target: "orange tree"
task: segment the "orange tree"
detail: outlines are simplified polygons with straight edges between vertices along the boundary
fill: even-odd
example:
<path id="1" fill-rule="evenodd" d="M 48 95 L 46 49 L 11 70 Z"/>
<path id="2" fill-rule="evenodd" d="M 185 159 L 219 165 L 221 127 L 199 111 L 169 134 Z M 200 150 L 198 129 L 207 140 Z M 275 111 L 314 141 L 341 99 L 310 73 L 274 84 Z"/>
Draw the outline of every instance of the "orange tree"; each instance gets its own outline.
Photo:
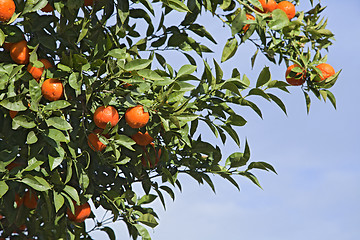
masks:
<path id="1" fill-rule="evenodd" d="M 91 1 L 75 0 L 17 0 L 13 8 L 10 0 L 0 0 L 0 60 L 0 234 L 2 238 L 27 239 L 91 239 L 89 232 L 103 230 L 114 240 L 114 231 L 105 224 L 114 221 L 121 221 L 125 223 L 132 238 L 151 239 L 145 226 L 153 228 L 158 224 L 156 212 L 148 205 L 158 198 L 165 207 L 164 194 L 174 198 L 173 188 L 181 188 L 179 174 L 188 174 L 201 184 L 205 183 L 214 189 L 211 175 L 219 175 L 239 188 L 235 176 L 243 176 L 260 186 L 252 170 L 257 169 L 275 171 L 267 162 L 250 162 L 250 146 L 245 142 L 242 152 L 233 152 L 225 159 L 219 147 L 205 140 L 198 127 L 206 127 L 225 144 L 230 139 L 240 147 L 240 137 L 235 129 L 247 123 L 241 112 L 242 107 L 249 107 L 262 118 L 261 109 L 248 97 L 258 96 L 275 103 L 286 113 L 285 103 L 273 93 L 274 88 L 288 93 L 288 86 L 297 85 L 304 93 L 308 112 L 312 94 L 336 106 L 335 97 L 329 90 L 334 84 L 339 74 L 328 63 L 324 52 L 332 44 L 333 34 L 326 26 L 327 21 L 320 16 L 325 7 L 310 0 L 311 6 L 307 11 L 296 11 L 295 7 L 301 1 L 217 0 L 98 0 Z M 258 49 L 250 59 L 253 66 L 257 55 L 261 52 L 271 63 L 283 65 L 284 79 L 272 81 L 270 67 L 264 67 L 255 79 L 251 80 L 235 68 L 230 72 L 223 72 L 221 63 L 234 56 L 239 46 L 247 41 Z M 229 34 L 220 59 L 207 60 L 210 44 L 217 41 L 199 22 L 200 13 L 212 15 L 212 21 L 220 21 L 224 24 L 223 35 Z M 184 54 L 188 60 L 178 69 L 173 69 L 171 59 L 163 56 L 166 50 Z M 112 213 L 110 219 L 97 218 L 90 209 L 100 207 Z M 182 22 L 174 26 L 166 19 L 173 14 Z M 94 223 L 92 230 L 84 226 L 92 219 Z M 133 190 L 135 184 L 142 186 L 143 192 Z"/>

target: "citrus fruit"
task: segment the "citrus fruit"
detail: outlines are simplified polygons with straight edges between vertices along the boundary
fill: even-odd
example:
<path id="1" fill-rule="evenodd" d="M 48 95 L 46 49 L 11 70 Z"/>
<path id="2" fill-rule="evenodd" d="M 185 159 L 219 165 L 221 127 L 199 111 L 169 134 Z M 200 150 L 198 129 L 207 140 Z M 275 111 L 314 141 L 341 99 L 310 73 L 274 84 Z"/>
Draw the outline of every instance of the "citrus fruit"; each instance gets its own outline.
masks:
<path id="1" fill-rule="evenodd" d="M 255 17 L 250 14 L 246 13 L 246 19 L 249 20 L 255 20 Z M 244 33 L 249 29 L 250 25 L 251 24 L 247 24 L 242 28 L 244 32 Z"/>
<path id="2" fill-rule="evenodd" d="M 92 6 L 94 1 L 95 0 L 84 0 L 84 6 Z"/>
<path id="3" fill-rule="evenodd" d="M 41 9 L 41 11 L 49 13 L 47 12 L 50 12 L 54 11 L 54 9 L 48 2 L 47 5 Z"/>
<path id="4" fill-rule="evenodd" d="M 42 94 L 47 100 L 51 101 L 55 101 L 60 99 L 63 95 L 63 86 L 62 82 L 58 79 L 52 78 L 48 78 L 50 79 L 45 80 L 42 85 L 41 88 Z"/>
<path id="5" fill-rule="evenodd" d="M 285 76 L 286 80 L 290 85 L 297 86 L 302 85 L 305 81 L 305 76 L 306 74 L 304 70 L 302 73 L 298 73 L 293 77 L 288 76 L 293 68 L 298 67 L 300 66 L 296 64 L 292 64 L 294 65 L 289 66 L 286 71 Z"/>
<path id="6" fill-rule="evenodd" d="M 24 194 L 23 201 L 24 206 L 25 206 L 30 209 L 35 209 L 37 206 L 37 202 L 38 198 L 35 192 L 30 190 L 28 191 Z"/>
<path id="7" fill-rule="evenodd" d="M 85 204 L 78 205 L 74 202 L 75 211 L 74 215 L 68 207 L 67 212 L 67 213 L 69 220 L 79 223 L 83 222 L 89 216 L 91 212 L 91 210 L 90 206 L 88 202 L 84 203 Z"/>
<path id="8" fill-rule="evenodd" d="M 263 12 L 262 10 L 255 8 L 259 11 L 263 13 L 266 13 L 271 12 L 276 9 L 277 5 L 277 2 L 274 0 L 259 0 L 259 1 L 263 8 Z"/>
<path id="9" fill-rule="evenodd" d="M 329 64 L 325 63 L 322 63 L 318 65 L 315 67 L 321 70 L 322 76 L 320 76 L 321 81 L 323 81 L 335 74 L 335 71 L 333 67 Z"/>
<path id="10" fill-rule="evenodd" d="M 97 127 L 104 129 L 105 129 L 108 122 L 110 122 L 111 126 L 112 127 L 113 127 L 118 123 L 119 119 L 119 115 L 117 111 L 113 106 L 109 106 L 105 107 L 106 106 L 100 106 L 95 110 L 93 118 L 95 123 Z"/>
<path id="11" fill-rule="evenodd" d="M 143 133 L 139 131 L 135 134 L 130 137 L 137 143 L 137 144 L 141 146 L 145 146 L 149 144 L 153 141 L 155 140 L 150 136 L 151 135 L 147 132 Z"/>
<path id="12" fill-rule="evenodd" d="M 13 44 L 12 42 L 4 42 L 2 46 L 6 51 L 10 51 L 11 47 Z"/>
<path id="13" fill-rule="evenodd" d="M 15 196 L 15 202 L 18 208 L 19 207 L 23 204 L 23 198 L 21 198 L 19 194 L 16 193 Z"/>
<path id="14" fill-rule="evenodd" d="M 12 119 L 18 114 L 18 111 L 16 111 L 11 110 L 10 109 L 9 114 Z"/>
<path id="15" fill-rule="evenodd" d="M 99 138 L 97 134 L 99 134 L 99 132 L 102 136 L 101 132 L 104 130 L 100 129 L 95 129 L 93 132 L 88 135 L 88 144 L 91 149 L 95 151 L 103 151 L 106 147 L 106 145 L 102 143 L 99 139 Z M 110 137 L 108 135 L 102 135 L 104 136 L 108 138 Z"/>
<path id="16" fill-rule="evenodd" d="M 13 0 L 0 0 L 0 21 L 5 22 L 6 22 L 11 19 L 11 18 L 15 12 L 15 4 Z"/>
<path id="17" fill-rule="evenodd" d="M 155 161 L 153 162 L 149 152 L 144 146 L 144 149 L 145 155 L 143 154 L 142 158 L 141 156 L 141 161 L 142 165 L 146 168 L 152 168 L 156 167 L 160 160 L 161 154 L 161 147 L 157 152 L 157 153 L 155 157 Z M 150 143 L 150 144 L 156 154 L 155 144 L 154 143 Z M 146 159 L 145 161 L 145 157 L 146 156 Z"/>
<path id="18" fill-rule="evenodd" d="M 9 172 L 10 171 L 14 168 L 22 165 L 22 164 L 14 161 L 12 162 L 6 166 L 6 168 Z"/>
<path id="19" fill-rule="evenodd" d="M 148 112 L 144 112 L 143 106 L 139 105 L 136 105 L 138 106 L 128 108 L 125 113 L 125 119 L 128 125 L 132 128 L 139 128 L 143 127 L 148 123 L 149 119 L 149 114 Z"/>
<path id="20" fill-rule="evenodd" d="M 29 61 L 29 56 L 30 58 L 29 52 L 29 48 L 28 48 L 26 40 L 22 40 L 22 41 L 15 43 L 13 43 L 10 47 L 10 55 L 13 61 L 18 64 L 27 64 Z"/>
<path id="21" fill-rule="evenodd" d="M 289 20 L 290 20 L 295 17 L 296 12 L 295 7 L 291 2 L 287 1 L 283 1 L 279 3 L 278 2 L 277 9 L 279 9 L 283 10 L 286 14 Z"/>
<path id="22" fill-rule="evenodd" d="M 47 59 L 39 59 L 39 61 L 43 63 L 43 67 L 41 67 L 37 68 L 30 64 L 28 65 L 27 70 L 33 77 L 35 79 L 38 81 L 39 81 L 41 77 L 44 70 L 45 69 L 47 69 L 53 66 L 52 65 Z"/>

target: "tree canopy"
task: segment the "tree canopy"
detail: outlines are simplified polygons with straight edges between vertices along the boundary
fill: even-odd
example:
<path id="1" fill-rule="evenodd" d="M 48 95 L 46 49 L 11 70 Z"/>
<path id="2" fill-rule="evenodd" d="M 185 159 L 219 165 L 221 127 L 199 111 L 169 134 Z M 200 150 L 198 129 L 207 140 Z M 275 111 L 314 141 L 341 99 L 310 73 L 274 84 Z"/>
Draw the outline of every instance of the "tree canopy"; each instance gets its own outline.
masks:
<path id="1" fill-rule="evenodd" d="M 336 107 L 335 97 L 329 89 L 334 85 L 341 71 L 335 72 L 328 63 L 325 53 L 334 42 L 334 34 L 326 28 L 327 21 L 321 14 L 325 7 L 311 0 L 311 8 L 305 11 L 288 10 L 307 1 L 241 0 L 42 0 L 16 1 L 14 11 L 8 19 L 2 9 L 13 0 L 0 2 L 0 69 L 0 233 L 2 238 L 21 239 L 92 239 L 90 233 L 98 230 L 106 232 L 110 239 L 115 239 L 114 231 L 106 223 L 121 221 L 126 224 L 131 238 L 151 239 L 148 229 L 158 226 L 158 216 L 151 206 L 152 201 L 159 201 L 166 207 L 165 195 L 175 198 L 174 188 L 182 189 L 179 174 L 187 174 L 201 184 L 207 184 L 215 191 L 212 175 L 219 175 L 240 190 L 237 177 L 245 177 L 261 188 L 253 170 L 264 170 L 277 173 L 270 163 L 250 161 L 250 147 L 246 140 L 244 144 L 236 130 L 248 123 L 240 109 L 249 108 L 262 118 L 262 111 L 250 98 L 254 95 L 276 104 L 286 115 L 286 104 L 276 95 L 276 91 L 287 92 L 295 85 L 303 91 L 308 113 L 313 95 L 320 100 L 328 100 Z M 263 54 L 270 63 L 284 66 L 284 79 L 272 80 L 271 67 L 265 66 L 259 73 L 257 79 L 250 79 L 236 67 L 230 72 L 222 71 L 222 63 L 238 56 L 237 51 L 243 43 L 252 43 L 257 51 L 248 57 L 254 67 L 258 54 Z M 218 45 L 217 40 L 198 20 L 205 14 L 212 16 L 211 20 L 223 22 L 223 34 L 228 34 L 225 46 Z M 199 129 L 203 125 L 224 144 L 233 140 L 241 150 L 225 155 L 218 146 L 207 140 Z M 181 63 L 180 69 L 175 69 L 172 60 L 164 55 L 169 50 L 185 56 L 188 62 Z M 102 208 L 112 214 L 108 219 L 97 218 L 91 211 L 93 207 Z M 222 51 L 221 59 L 208 59 L 209 53 Z M 174 15 L 180 22 L 175 25 L 167 19 Z M 89 221 L 94 221 L 94 229 L 88 229 L 85 225 Z M 134 190 L 134 184 L 142 185 L 142 192 Z M 211 50 L 212 43 L 219 47 Z"/>

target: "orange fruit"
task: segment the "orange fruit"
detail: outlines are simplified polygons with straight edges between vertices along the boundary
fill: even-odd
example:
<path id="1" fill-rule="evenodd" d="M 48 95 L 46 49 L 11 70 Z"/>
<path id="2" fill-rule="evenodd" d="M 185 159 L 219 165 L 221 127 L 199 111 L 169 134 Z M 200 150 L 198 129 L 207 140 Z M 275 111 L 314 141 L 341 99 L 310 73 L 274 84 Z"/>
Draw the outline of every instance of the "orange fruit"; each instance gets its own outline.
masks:
<path id="1" fill-rule="evenodd" d="M 87 202 L 81 205 L 76 205 L 75 201 L 74 203 L 75 211 L 74 215 L 68 207 L 67 212 L 67 213 L 69 220 L 79 223 L 83 222 L 86 218 L 88 218 L 91 212 L 91 209 L 89 203 Z"/>
<path id="2" fill-rule="evenodd" d="M 160 160 L 161 154 L 161 147 L 158 151 L 156 156 L 155 157 L 155 162 L 152 162 L 151 160 L 151 156 L 150 158 L 149 153 L 145 147 L 144 148 L 145 155 L 147 159 L 146 161 L 144 155 L 141 157 L 141 161 L 142 165 L 146 168 L 152 168 L 156 167 Z M 155 145 L 154 143 L 150 143 L 150 144 L 153 148 L 156 153 Z"/>
<path id="3" fill-rule="evenodd" d="M 15 12 L 15 4 L 13 0 L 0 0 L 0 21 L 5 22 L 6 22 L 11 19 L 11 18 Z"/>
<path id="4" fill-rule="evenodd" d="M 154 141 L 154 140 L 147 131 L 144 133 L 143 133 L 139 131 L 135 134 L 130 137 L 137 143 L 137 144 L 141 146 L 145 146 L 149 144 L 153 141 Z"/>
<path id="5" fill-rule="evenodd" d="M 325 63 L 322 63 L 316 66 L 316 67 L 321 70 L 322 74 L 322 76 L 320 76 L 321 81 L 323 81 L 335 74 L 335 71 L 333 67 L 329 64 Z"/>
<path id="6" fill-rule="evenodd" d="M 296 12 L 295 7 L 291 2 L 287 1 L 283 1 L 279 3 L 278 2 L 277 9 L 279 9 L 283 10 L 286 14 L 289 20 L 290 20 L 295 17 Z"/>
<path id="7" fill-rule="evenodd" d="M 105 107 L 106 106 L 100 106 L 95 110 L 93 118 L 95 123 L 97 127 L 104 129 L 105 129 L 108 122 L 112 123 L 111 124 L 111 127 L 113 127 L 118 123 L 119 119 L 119 115 L 117 111 L 113 106 L 109 106 Z"/>
<path id="8" fill-rule="evenodd" d="M 33 77 L 35 79 L 38 81 L 39 81 L 41 77 L 44 70 L 52 67 L 52 64 L 46 59 L 39 59 L 39 61 L 43 63 L 44 66 L 39 68 L 37 68 L 30 64 L 28 65 L 27 70 Z"/>
<path id="9" fill-rule="evenodd" d="M 17 205 L 17 207 L 20 207 L 23 203 L 23 198 L 20 197 L 19 194 L 16 193 L 15 196 L 15 202 Z"/>
<path id="10" fill-rule="evenodd" d="M 42 94 L 47 100 L 51 101 L 55 101 L 60 99 L 63 95 L 63 86 L 62 82 L 58 79 L 51 78 L 44 81 L 41 87 Z"/>
<path id="11" fill-rule="evenodd" d="M 12 42 L 4 42 L 2 46 L 6 51 L 10 51 L 11 47 L 13 44 Z"/>
<path id="12" fill-rule="evenodd" d="M 10 117 L 13 119 L 18 113 L 18 111 L 14 111 L 10 110 L 9 113 Z"/>
<path id="13" fill-rule="evenodd" d="M 41 11 L 46 12 L 50 12 L 54 11 L 54 8 L 48 3 L 46 6 L 41 9 Z"/>
<path id="14" fill-rule="evenodd" d="M 12 162 L 8 165 L 5 167 L 8 171 L 10 171 L 14 168 L 22 165 L 22 164 L 14 161 Z"/>
<path id="15" fill-rule="evenodd" d="M 263 8 L 263 11 L 260 11 L 262 10 L 256 8 L 259 12 L 266 13 L 271 12 L 275 10 L 277 6 L 277 2 L 274 0 L 259 0 L 259 1 Z"/>
<path id="16" fill-rule="evenodd" d="M 28 208 L 31 209 L 35 209 L 37 206 L 37 202 L 38 198 L 36 194 L 37 193 L 31 190 L 30 190 L 28 191 L 24 194 L 23 200 L 23 204 Z"/>
<path id="17" fill-rule="evenodd" d="M 297 86 L 302 85 L 305 81 L 306 73 L 304 70 L 302 73 L 298 73 L 294 76 L 296 77 L 290 77 L 288 76 L 293 68 L 298 67 L 300 66 L 296 64 L 292 64 L 294 65 L 289 66 L 286 71 L 285 76 L 286 80 L 290 85 Z"/>
<path id="18" fill-rule="evenodd" d="M 18 64 L 27 64 L 29 61 L 30 54 L 29 53 L 29 48 L 28 48 L 26 40 L 22 40 L 22 41 L 15 43 L 13 43 L 10 47 L 10 55 L 13 61 Z"/>
<path id="19" fill-rule="evenodd" d="M 84 0 L 84 6 L 92 6 L 94 1 L 95 0 Z"/>
<path id="20" fill-rule="evenodd" d="M 91 149 L 95 151 L 103 151 L 106 147 L 106 145 L 102 143 L 99 139 L 98 135 L 96 134 L 100 133 L 102 136 L 101 132 L 104 130 L 100 129 L 95 129 L 93 132 L 88 135 L 88 144 Z M 102 135 L 104 136 L 108 138 L 110 137 L 107 135 Z"/>
<path id="21" fill-rule="evenodd" d="M 143 127 L 148 123 L 149 119 L 149 114 L 148 112 L 144 112 L 143 106 L 139 105 L 136 105 L 138 106 L 128 108 L 125 113 L 125 119 L 128 125 L 132 128 L 139 128 Z"/>
<path id="22" fill-rule="evenodd" d="M 250 14 L 246 13 L 246 19 L 249 20 L 255 20 L 255 17 Z M 251 24 L 247 24 L 241 29 L 245 32 L 244 33 L 249 29 L 250 25 Z"/>

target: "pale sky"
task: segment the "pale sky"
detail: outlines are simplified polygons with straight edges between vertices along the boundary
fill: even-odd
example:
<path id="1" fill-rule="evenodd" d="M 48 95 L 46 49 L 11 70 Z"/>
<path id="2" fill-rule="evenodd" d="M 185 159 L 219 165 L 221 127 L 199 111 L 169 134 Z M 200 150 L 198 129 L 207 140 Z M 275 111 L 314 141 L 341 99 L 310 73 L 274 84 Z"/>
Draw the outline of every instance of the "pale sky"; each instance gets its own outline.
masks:
<path id="1" fill-rule="evenodd" d="M 328 7 L 322 15 L 329 18 L 328 27 L 335 35 L 336 41 L 329 51 L 328 62 L 337 70 L 344 69 L 332 90 L 337 99 L 338 110 L 334 110 L 330 103 L 324 103 L 313 98 L 310 114 L 306 114 L 304 98 L 300 88 L 291 87 L 291 94 L 280 94 L 288 109 L 288 117 L 273 103 L 269 103 L 259 98 L 252 98 L 263 111 L 264 120 L 247 110 L 241 108 L 248 123 L 245 127 L 237 129 L 243 143 L 248 139 L 250 145 L 252 161 L 264 161 L 272 163 L 279 175 L 260 171 L 255 172 L 264 190 L 257 187 L 245 178 L 237 178 L 242 191 L 238 192 L 230 183 L 218 177 L 214 177 L 216 194 L 206 185 L 199 186 L 195 181 L 185 176 L 180 177 L 183 187 L 182 194 L 177 189 L 175 203 L 167 197 L 167 208 L 165 212 L 158 200 L 153 206 L 159 215 L 159 225 L 154 229 L 148 229 L 153 240 L 168 240 L 201 239 L 212 240 L 225 239 L 280 240 L 284 239 L 299 240 L 356 240 L 360 239 L 360 188 L 358 184 L 360 180 L 360 129 L 359 125 L 360 109 L 357 103 L 360 63 L 359 59 L 360 53 L 359 47 L 360 29 L 357 25 L 360 8 L 360 2 L 355 0 L 339 1 L 321 1 Z M 229 71 L 236 66 L 251 79 L 255 79 L 265 65 L 270 67 L 273 79 L 284 80 L 285 65 L 277 66 L 266 61 L 259 54 L 254 70 L 250 69 L 250 59 L 255 49 L 241 46 L 235 56 L 223 65 L 224 75 L 229 76 Z M 237 148 L 235 144 L 230 142 L 225 146 L 211 135 L 202 135 L 223 149 L 225 158 Z M 130 239 L 126 227 L 120 222 L 113 225 L 118 239 Z M 222 25 L 210 24 L 207 28 L 217 40 L 221 38 Z M 215 50 L 218 54 L 211 56 L 219 61 L 224 42 L 219 41 L 219 46 Z M 92 235 L 97 239 L 108 239 L 102 232 Z M 176 61 L 178 65 L 187 64 L 185 57 L 183 62 Z"/>

